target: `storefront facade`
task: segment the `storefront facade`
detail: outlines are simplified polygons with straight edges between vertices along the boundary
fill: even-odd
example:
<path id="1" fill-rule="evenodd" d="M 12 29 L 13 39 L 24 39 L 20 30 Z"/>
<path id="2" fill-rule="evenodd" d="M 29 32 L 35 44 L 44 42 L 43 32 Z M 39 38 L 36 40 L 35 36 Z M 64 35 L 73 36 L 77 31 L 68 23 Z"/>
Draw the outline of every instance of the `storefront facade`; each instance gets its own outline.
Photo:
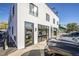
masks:
<path id="1" fill-rule="evenodd" d="M 16 19 L 14 20 L 16 21 L 11 21 L 13 25 L 9 24 L 10 27 L 14 26 L 13 27 L 14 30 L 13 30 L 16 37 L 16 45 L 18 49 L 24 48 L 31 45 L 36 44 L 43 41 L 47 40 L 53 36 L 51 36 L 52 32 L 51 27 L 54 28 L 58 29 L 58 25 L 57 22 L 59 22 L 59 18 L 47 5 L 42 3 L 43 4 L 39 3 L 20 3 L 16 4 L 11 5 L 15 7 L 16 8 L 14 8 L 16 12 L 14 16 L 16 17 L 13 19 L 12 20 Z M 53 17 L 55 20 L 55 24 L 53 24 Z M 12 35 L 11 35 L 12 37 L 14 36 Z"/>

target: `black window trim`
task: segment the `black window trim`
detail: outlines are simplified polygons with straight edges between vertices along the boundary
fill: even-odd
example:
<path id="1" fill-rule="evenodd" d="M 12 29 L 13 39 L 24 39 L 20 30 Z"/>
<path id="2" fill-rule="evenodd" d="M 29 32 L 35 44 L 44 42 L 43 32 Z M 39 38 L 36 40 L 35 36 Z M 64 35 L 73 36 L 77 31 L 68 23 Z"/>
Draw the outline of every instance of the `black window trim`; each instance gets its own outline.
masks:
<path id="1" fill-rule="evenodd" d="M 53 24 L 55 24 L 55 18 L 53 18 Z"/>
<path id="2" fill-rule="evenodd" d="M 46 14 L 46 21 L 50 22 L 48 21 L 50 21 L 50 16 L 47 12 Z M 49 18 L 48 20 L 47 18 L 48 16 Z"/>
<path id="3" fill-rule="evenodd" d="M 29 4 L 29 14 L 33 15 L 34 16 L 38 17 L 38 6 L 34 5 L 36 4 L 30 3 Z M 36 15 L 35 15 L 31 13 L 31 9 L 30 5 L 32 5 L 36 7 L 37 9 Z"/>

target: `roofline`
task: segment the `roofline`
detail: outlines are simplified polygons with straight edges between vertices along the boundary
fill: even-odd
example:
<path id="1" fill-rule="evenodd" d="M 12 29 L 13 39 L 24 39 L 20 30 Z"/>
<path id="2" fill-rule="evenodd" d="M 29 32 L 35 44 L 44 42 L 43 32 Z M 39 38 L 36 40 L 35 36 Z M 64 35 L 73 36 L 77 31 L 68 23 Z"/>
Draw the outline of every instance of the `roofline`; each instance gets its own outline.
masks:
<path id="1" fill-rule="evenodd" d="M 54 14 L 58 17 L 60 16 L 58 15 L 46 4 L 48 3 L 45 3 L 46 6 L 53 12 L 54 12 Z"/>

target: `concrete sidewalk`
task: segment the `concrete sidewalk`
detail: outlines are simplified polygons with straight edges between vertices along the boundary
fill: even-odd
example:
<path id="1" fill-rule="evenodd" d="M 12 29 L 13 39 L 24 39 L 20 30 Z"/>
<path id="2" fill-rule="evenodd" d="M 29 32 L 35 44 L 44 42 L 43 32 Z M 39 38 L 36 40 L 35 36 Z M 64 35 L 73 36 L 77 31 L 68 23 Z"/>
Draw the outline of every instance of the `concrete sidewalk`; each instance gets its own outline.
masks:
<path id="1" fill-rule="evenodd" d="M 23 49 L 16 50 L 15 52 L 8 54 L 8 56 L 25 56 L 26 55 L 26 56 L 36 56 L 37 55 L 37 56 L 43 56 L 44 54 L 43 50 L 44 50 L 44 48 L 46 44 L 46 41 L 40 42 L 41 43 L 35 44 L 35 45 L 32 45 Z M 40 53 L 42 53 L 40 54 Z M 31 53 L 30 53 L 31 52 Z M 30 54 L 30 55 L 29 55 Z"/>
<path id="2" fill-rule="evenodd" d="M 6 56 L 11 53 L 17 50 L 15 49 L 17 48 L 11 48 L 11 47 L 7 49 L 3 50 L 2 46 L 1 48 L 0 46 L 0 56 Z"/>

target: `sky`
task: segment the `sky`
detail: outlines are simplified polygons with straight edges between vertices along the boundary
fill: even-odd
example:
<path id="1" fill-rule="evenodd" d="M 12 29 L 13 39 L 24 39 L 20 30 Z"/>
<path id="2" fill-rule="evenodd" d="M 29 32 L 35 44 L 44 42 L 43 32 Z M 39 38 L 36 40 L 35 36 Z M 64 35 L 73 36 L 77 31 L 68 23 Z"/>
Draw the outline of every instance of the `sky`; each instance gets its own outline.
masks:
<path id="1" fill-rule="evenodd" d="M 8 21 L 9 17 L 9 13 L 11 4 L 6 3 L 4 4 L 0 3 L 0 22 L 2 22 L 6 21 L 4 22 Z"/>
<path id="2" fill-rule="evenodd" d="M 69 23 L 75 22 L 79 24 L 79 4 L 75 3 L 77 4 L 73 4 L 69 3 L 71 4 L 65 3 L 48 3 L 48 6 L 51 8 L 55 7 L 54 11 L 55 9 L 58 13 L 60 21 L 60 25 L 61 24 L 65 25 Z M 5 3 L 7 4 L 1 4 L 0 2 L 0 22 L 3 21 L 8 21 L 9 17 L 9 12 L 11 4 Z"/>
<path id="3" fill-rule="evenodd" d="M 60 20 L 60 24 L 65 25 L 69 23 L 70 23 L 74 22 L 79 24 L 79 4 L 75 3 L 76 4 L 73 4 L 69 3 L 71 4 L 65 3 L 52 3 L 54 4 L 50 3 L 47 5 L 51 8 L 55 7 L 55 9 L 58 13 Z"/>

